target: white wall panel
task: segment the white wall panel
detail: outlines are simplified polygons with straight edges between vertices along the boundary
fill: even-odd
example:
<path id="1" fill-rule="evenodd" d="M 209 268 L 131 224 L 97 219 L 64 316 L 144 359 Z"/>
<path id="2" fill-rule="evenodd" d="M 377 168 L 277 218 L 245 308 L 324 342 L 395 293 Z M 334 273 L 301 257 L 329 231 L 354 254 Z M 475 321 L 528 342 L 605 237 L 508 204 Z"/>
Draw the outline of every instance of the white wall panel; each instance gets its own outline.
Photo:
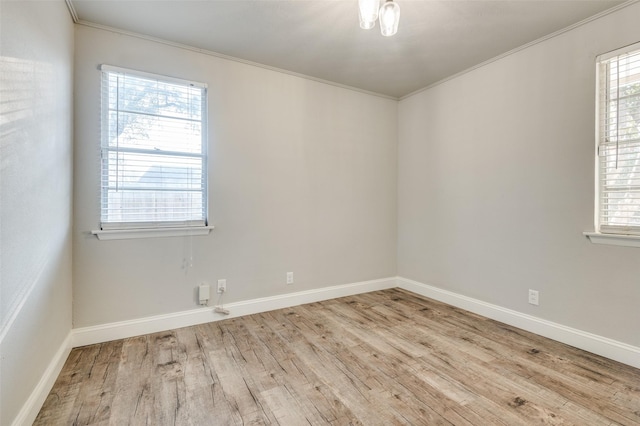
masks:
<path id="1" fill-rule="evenodd" d="M 195 289 L 202 280 L 215 285 L 216 279 L 227 278 L 228 288 L 225 301 L 232 302 L 387 277 L 395 275 L 396 209 L 397 102 L 378 97 L 131 36 L 78 25 L 76 32 L 76 117 L 74 277 L 74 319 L 76 328 L 198 308 Z M 203 82 L 209 87 L 210 223 L 216 227 L 210 236 L 108 241 L 100 241 L 87 233 L 99 226 L 99 196 L 100 74 L 97 66 L 102 63 Z M 285 280 L 287 271 L 294 271 L 295 283 L 287 287 Z M 193 267 L 182 266 L 193 254 Z"/>
<path id="2" fill-rule="evenodd" d="M 640 250 L 636 248 L 593 245 L 581 232 L 593 230 L 595 118 L 595 59 L 597 55 L 640 40 L 640 4 L 633 5 L 477 69 L 399 102 L 398 252 L 398 272 L 400 276 L 503 307 L 636 346 L 640 345 Z M 528 288 L 540 291 L 540 306 L 527 304 Z"/>
<path id="3" fill-rule="evenodd" d="M 10 424 L 31 394 L 71 330 L 71 234 L 72 174 L 72 113 L 73 24 L 64 2 L 17 1 L 3 2 L 0 6 L 0 93 L 1 103 L 0 138 L 0 394 L 0 424 Z"/>

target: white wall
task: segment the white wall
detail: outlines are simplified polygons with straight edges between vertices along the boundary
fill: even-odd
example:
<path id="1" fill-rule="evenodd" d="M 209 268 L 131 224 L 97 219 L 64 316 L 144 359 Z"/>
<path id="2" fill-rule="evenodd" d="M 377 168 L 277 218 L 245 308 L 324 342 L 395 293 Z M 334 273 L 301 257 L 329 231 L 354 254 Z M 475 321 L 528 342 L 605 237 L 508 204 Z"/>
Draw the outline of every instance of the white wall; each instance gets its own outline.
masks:
<path id="1" fill-rule="evenodd" d="M 594 59 L 597 54 L 640 40 L 640 3 L 466 74 L 397 103 L 393 101 L 142 39 L 84 26 L 76 26 L 74 229 L 73 233 L 74 327 L 81 327 L 197 308 L 193 289 L 202 280 L 228 279 L 228 302 L 398 275 L 637 346 L 639 345 L 640 249 L 593 245 L 580 233 L 593 227 Z M 74 30 L 63 2 L 1 1 L 2 128 L 0 221 L 1 241 L 0 356 L 1 424 L 10 424 L 71 329 L 71 85 Z M 210 91 L 210 212 L 215 231 L 209 237 L 99 241 L 88 232 L 99 227 L 99 214 L 100 62 L 206 82 Z M 536 308 L 526 303 L 527 288 L 540 289 L 541 305 Z M 286 271 L 295 271 L 295 285 L 284 285 Z M 193 254 L 194 267 L 183 269 L 183 260 Z"/>
<path id="2" fill-rule="evenodd" d="M 398 253 L 398 275 L 487 302 L 637 346 L 640 346 L 640 248 L 593 245 L 581 232 L 593 230 L 595 56 L 640 40 L 640 4 L 636 4 L 465 74 L 399 102 Z M 529 288 L 540 290 L 540 307 L 526 303 Z"/>
<path id="3" fill-rule="evenodd" d="M 198 308 L 193 290 L 202 279 L 214 284 L 217 279 L 226 277 L 229 288 L 224 301 L 231 302 L 360 281 L 396 276 L 396 244 L 397 102 L 168 45 L 80 25 L 76 29 L 76 105 L 74 271 L 74 327 L 80 327 Z M 208 237 L 99 241 L 87 232 L 99 227 L 100 74 L 97 67 L 102 63 L 204 82 L 209 85 L 210 223 L 217 227 Z M 183 259 L 193 252 L 194 268 L 182 269 Z M 295 282 L 292 287 L 285 284 L 285 272 L 294 271 Z"/>
<path id="4" fill-rule="evenodd" d="M 73 24 L 64 2 L 4 1 L 0 4 L 0 90 L 1 104 L 0 136 L 0 355 L 0 424 L 7 425 L 11 423 L 29 397 L 71 330 L 71 282 L 72 106 Z"/>

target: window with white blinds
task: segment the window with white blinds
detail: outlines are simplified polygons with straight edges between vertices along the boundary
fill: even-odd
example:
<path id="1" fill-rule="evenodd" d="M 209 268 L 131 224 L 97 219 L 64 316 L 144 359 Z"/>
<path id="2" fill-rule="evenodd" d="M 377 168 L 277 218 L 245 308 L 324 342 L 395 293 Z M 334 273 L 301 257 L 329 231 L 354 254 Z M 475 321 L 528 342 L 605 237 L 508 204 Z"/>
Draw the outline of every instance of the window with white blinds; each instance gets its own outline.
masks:
<path id="1" fill-rule="evenodd" d="M 598 58 L 598 157 L 597 164 L 598 188 L 597 219 L 599 232 L 604 233 L 640 235 L 640 43 L 602 56 Z"/>
<path id="2" fill-rule="evenodd" d="M 207 217 L 206 94 L 206 84 L 186 81 L 102 65 L 102 102 L 101 193 L 101 226 L 103 230 L 112 229 L 206 226 Z"/>

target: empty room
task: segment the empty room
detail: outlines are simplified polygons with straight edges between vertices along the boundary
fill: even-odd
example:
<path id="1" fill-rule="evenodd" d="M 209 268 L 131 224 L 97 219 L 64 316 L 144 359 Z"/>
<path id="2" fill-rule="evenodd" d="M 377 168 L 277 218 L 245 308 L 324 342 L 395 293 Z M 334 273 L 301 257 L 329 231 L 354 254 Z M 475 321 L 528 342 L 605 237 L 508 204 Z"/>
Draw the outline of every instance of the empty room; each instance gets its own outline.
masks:
<path id="1" fill-rule="evenodd" d="M 0 0 L 0 425 L 533 425 L 640 425 L 640 1 L 601 0 L 157 0 Z"/>

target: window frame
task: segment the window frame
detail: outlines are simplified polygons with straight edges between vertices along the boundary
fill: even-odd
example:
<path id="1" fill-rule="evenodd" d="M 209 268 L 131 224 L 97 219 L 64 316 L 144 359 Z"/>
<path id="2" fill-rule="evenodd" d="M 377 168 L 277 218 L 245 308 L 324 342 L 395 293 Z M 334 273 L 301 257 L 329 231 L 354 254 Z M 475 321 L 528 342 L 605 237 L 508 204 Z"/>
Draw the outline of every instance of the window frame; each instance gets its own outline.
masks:
<path id="1" fill-rule="evenodd" d="M 207 235 L 214 227 L 208 225 L 208 204 L 209 200 L 208 185 L 208 84 L 103 64 L 98 67 L 100 71 L 101 103 L 100 162 L 100 228 L 90 232 L 100 239 L 113 239 L 159 237 L 190 235 Z M 200 137 L 199 152 L 164 151 L 164 155 L 168 156 L 173 153 L 178 157 L 182 156 L 195 159 L 202 165 L 200 190 L 196 192 L 202 195 L 202 204 L 198 203 L 198 210 L 202 209 L 202 218 L 179 220 L 163 220 L 129 221 L 104 221 L 105 215 L 104 209 L 108 198 L 108 183 L 104 181 L 108 175 L 109 153 L 130 151 L 129 148 L 114 148 L 110 146 L 108 138 L 110 121 L 109 112 L 109 98 L 110 88 L 104 86 L 109 74 L 121 74 L 137 78 L 188 87 L 195 87 L 201 89 L 200 118 Z M 144 148 L 136 151 L 143 156 L 155 152 L 152 148 Z M 154 115 L 159 118 L 170 117 L 162 114 Z"/>
<path id="2" fill-rule="evenodd" d="M 605 191 L 604 187 L 607 183 L 603 180 L 606 175 L 603 169 L 603 163 L 607 161 L 604 151 L 611 142 L 607 141 L 609 129 L 605 124 L 609 115 L 608 106 L 610 87 L 608 83 L 610 75 L 608 69 L 613 59 L 626 55 L 640 53 L 640 42 L 600 55 L 596 58 L 596 106 L 595 111 L 596 115 L 595 138 L 596 151 L 595 156 L 595 190 L 594 223 L 596 232 L 585 232 L 592 242 L 596 243 L 640 247 L 640 226 L 630 225 L 612 225 L 603 221 L 607 211 L 605 206 L 604 197 L 613 190 Z M 616 144 L 620 142 L 616 131 Z M 634 187 L 639 185 L 630 185 Z"/>

